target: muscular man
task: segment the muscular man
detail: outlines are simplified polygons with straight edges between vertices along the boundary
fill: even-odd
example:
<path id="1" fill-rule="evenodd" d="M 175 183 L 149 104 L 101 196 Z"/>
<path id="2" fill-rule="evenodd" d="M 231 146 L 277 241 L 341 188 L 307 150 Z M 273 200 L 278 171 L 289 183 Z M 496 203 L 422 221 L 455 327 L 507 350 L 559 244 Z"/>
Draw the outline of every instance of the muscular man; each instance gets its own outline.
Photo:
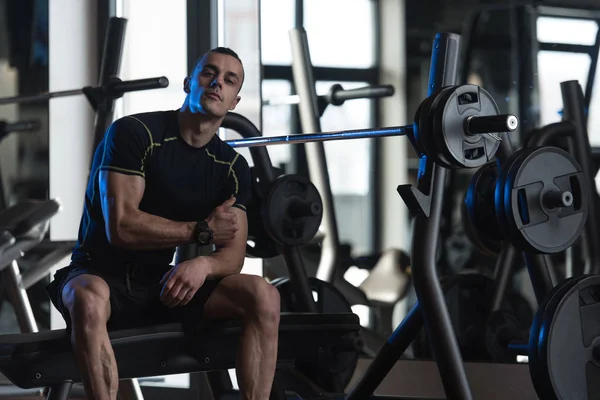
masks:
<path id="1" fill-rule="evenodd" d="M 58 271 L 47 289 L 53 303 L 62 314 L 70 331 L 74 354 L 82 373 L 85 390 L 89 399 L 116 399 L 118 387 L 118 371 L 107 332 L 113 329 L 175 321 L 193 322 L 201 319 L 242 319 L 243 327 L 236 368 L 242 399 L 268 399 L 275 369 L 280 308 L 279 292 L 261 277 L 241 274 L 247 238 L 247 222 L 245 206 L 250 196 L 251 179 L 247 161 L 216 135 L 226 113 L 237 106 L 245 71 L 236 53 L 226 48 L 215 48 L 200 59 L 192 74 L 184 80 L 185 102 L 179 110 L 144 113 L 123 117 L 112 124 L 96 151 L 86 193 L 78 240 L 73 252 L 70 265 Z M 189 243 L 214 244 L 218 250 L 207 256 L 199 257 L 171 266 L 175 247 Z"/>

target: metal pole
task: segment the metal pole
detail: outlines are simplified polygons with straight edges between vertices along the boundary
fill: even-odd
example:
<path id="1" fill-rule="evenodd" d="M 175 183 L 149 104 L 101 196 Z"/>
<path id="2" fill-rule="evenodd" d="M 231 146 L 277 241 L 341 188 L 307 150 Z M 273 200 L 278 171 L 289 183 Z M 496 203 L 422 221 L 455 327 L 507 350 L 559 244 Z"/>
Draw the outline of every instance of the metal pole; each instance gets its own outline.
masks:
<path id="1" fill-rule="evenodd" d="M 323 209 L 322 229 L 324 234 L 319 265 L 317 271 L 316 278 L 332 283 L 334 277 L 334 271 L 338 261 L 339 238 L 331 187 L 327 166 L 326 154 L 323 143 L 316 142 L 307 144 L 306 149 L 310 178 L 322 197 Z M 293 59 L 292 68 L 295 89 L 300 99 L 298 107 L 303 132 L 320 132 L 319 110 L 311 61 L 306 32 L 300 25 L 294 29 L 290 30 L 290 36 Z"/>
<path id="2" fill-rule="evenodd" d="M 17 261 L 13 260 L 10 265 L 3 269 L 0 273 L 1 278 L 4 283 L 7 293 L 15 312 L 20 329 L 22 333 L 33 333 L 38 331 L 37 325 L 26 290 L 23 287 L 21 283 L 19 267 Z"/>
<path id="3" fill-rule="evenodd" d="M 232 147 L 257 147 L 273 145 L 296 144 L 340 140 L 394 136 L 400 136 L 408 134 L 412 131 L 412 126 L 395 127 L 378 129 L 371 129 L 331 132 L 316 133 L 266 137 L 262 136 L 243 139 L 225 141 Z"/>
<path id="4" fill-rule="evenodd" d="M 436 165 L 428 159 L 426 168 L 431 168 L 433 179 L 430 196 L 431 204 L 429 217 L 421 213 L 415 217 L 412 245 L 412 276 L 416 292 L 432 347 L 446 395 L 449 399 L 470 400 L 472 397 L 461 356 L 436 269 L 436 254 L 438 247 L 442 203 L 445 187 L 446 169 Z M 457 84 L 461 36 L 451 33 L 437 33 L 433 45 L 428 89 L 430 96 L 446 86 Z"/>
<path id="5" fill-rule="evenodd" d="M 567 81 L 561 83 L 561 91 L 563 100 L 564 112 L 564 119 L 570 122 L 574 125 L 573 147 L 572 152 L 575 158 L 581 166 L 588 184 L 593 194 L 590 199 L 588 207 L 588 223 L 585 224 L 585 232 L 591 267 L 591 273 L 596 274 L 600 273 L 600 230 L 597 222 L 599 217 L 597 200 L 594 194 L 596 189 L 595 178 L 595 170 L 591 156 L 592 152 L 587 129 L 587 120 L 585 114 L 585 103 L 582 89 L 578 81 Z"/>
<path id="6" fill-rule="evenodd" d="M 99 77 L 99 87 L 109 83 L 113 78 L 118 76 L 120 68 L 124 43 L 127 20 L 123 18 L 111 17 L 108 22 L 104 44 L 104 48 Z M 112 123 L 115 98 L 104 98 L 95 108 L 96 114 L 94 124 L 92 154 L 102 139 L 108 126 Z"/>

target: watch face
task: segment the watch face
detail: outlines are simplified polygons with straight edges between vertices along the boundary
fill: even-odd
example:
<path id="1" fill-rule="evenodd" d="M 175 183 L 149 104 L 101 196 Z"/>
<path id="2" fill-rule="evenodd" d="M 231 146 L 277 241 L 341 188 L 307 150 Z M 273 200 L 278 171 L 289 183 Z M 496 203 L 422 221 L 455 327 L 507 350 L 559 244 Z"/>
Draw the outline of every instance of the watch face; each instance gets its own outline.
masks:
<path id="1" fill-rule="evenodd" d="M 206 231 L 202 231 L 198 234 L 198 238 L 201 243 L 207 243 L 210 241 L 211 237 L 210 232 Z"/>

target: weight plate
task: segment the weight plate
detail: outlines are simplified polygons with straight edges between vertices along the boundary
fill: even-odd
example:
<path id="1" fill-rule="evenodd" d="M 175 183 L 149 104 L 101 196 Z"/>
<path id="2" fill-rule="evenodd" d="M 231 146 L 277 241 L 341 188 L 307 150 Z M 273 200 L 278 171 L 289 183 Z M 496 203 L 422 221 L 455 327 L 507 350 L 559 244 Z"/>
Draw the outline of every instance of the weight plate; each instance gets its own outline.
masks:
<path id="1" fill-rule="evenodd" d="M 557 297 L 561 298 L 572 287 L 576 284 L 578 280 L 585 276 L 578 276 L 567 279 L 555 286 L 551 292 L 547 295 L 539 306 L 530 328 L 528 352 L 528 361 L 531 379 L 535 388 L 538 393 L 542 393 L 547 388 L 541 383 L 542 379 L 539 375 L 543 377 L 544 373 L 540 374 L 540 369 L 535 367 L 539 365 L 538 356 L 538 341 L 545 335 L 540 335 L 541 329 L 543 325 L 544 315 L 548 310 L 550 304 L 555 308 L 556 303 L 553 299 Z"/>
<path id="2" fill-rule="evenodd" d="M 299 246 L 309 243 L 317 233 L 321 223 L 323 212 L 322 200 L 318 191 L 309 179 L 295 174 L 289 174 L 278 177 L 273 184 L 266 200 L 264 217 L 265 229 L 274 241 L 282 245 Z"/>
<path id="3" fill-rule="evenodd" d="M 424 114 L 426 121 L 426 128 L 422 136 L 425 152 L 434 163 L 445 168 L 451 168 L 451 164 L 446 159 L 436 144 L 436 140 L 434 128 L 436 110 L 440 109 L 440 104 L 444 104 L 444 99 L 456 88 L 453 86 L 443 87 L 437 94 L 431 96 L 433 100 L 428 104 L 429 108 L 423 109 L 428 113 Z"/>
<path id="4" fill-rule="evenodd" d="M 424 103 L 428 100 L 426 97 L 419 105 L 415 113 L 414 117 L 412 133 L 409 133 L 407 136 L 413 147 L 415 151 L 419 157 L 423 155 L 424 151 L 422 147 L 419 142 L 420 130 L 420 118 Z"/>
<path id="5" fill-rule="evenodd" d="M 299 362 L 295 363 L 297 369 L 322 388 L 331 393 L 343 393 L 353 376 L 361 351 L 359 334 L 357 332 L 346 335 L 345 343 L 330 349 L 323 349 L 322 356 L 317 364 Z M 318 313 L 353 313 L 351 306 L 338 289 L 331 284 L 311 276 L 310 283 L 316 302 Z M 281 312 L 296 312 L 298 308 L 294 307 L 295 298 L 291 281 L 287 278 L 279 278 L 272 284 L 279 290 L 281 302 Z"/>
<path id="6" fill-rule="evenodd" d="M 530 369 L 535 380 L 534 385 L 539 396 L 544 399 L 594 399 L 600 397 L 600 320 L 597 316 L 600 312 L 600 276 L 581 276 L 574 279 L 575 282 L 567 281 L 560 285 L 566 287 L 552 296 L 541 311 L 541 324 L 538 337 L 533 341 L 538 353 L 534 363 L 530 363 Z"/>
<path id="7" fill-rule="evenodd" d="M 486 335 L 490 317 L 489 309 L 496 284 L 493 279 L 485 275 L 473 273 L 461 273 L 443 279 L 442 284 L 448 309 L 450 313 L 453 326 L 463 360 L 468 361 L 494 361 L 493 356 L 488 352 L 489 339 Z M 425 329 L 422 329 L 413 342 L 413 350 L 416 358 L 432 358 L 431 349 Z M 502 305 L 502 310 L 513 315 L 518 324 L 519 329 L 525 331 L 530 324 L 533 311 L 529 315 L 529 319 L 521 320 L 513 313 L 514 305 L 511 299 L 519 295 L 508 287 Z"/>
<path id="8" fill-rule="evenodd" d="M 430 112 L 431 106 L 439 92 L 436 92 L 425 99 L 421 104 L 422 106 L 419 115 L 417 134 L 415 138 L 418 147 L 428 159 L 434 160 L 433 154 L 436 152 L 432 148 L 430 139 L 431 135 L 431 125 Z"/>
<path id="9" fill-rule="evenodd" d="M 442 166 L 449 169 L 455 168 L 455 162 L 451 161 L 452 156 L 445 148 L 446 146 L 444 142 L 443 135 L 439 133 L 443 131 L 443 117 L 447 102 L 459 86 L 452 86 L 443 91 L 438 97 L 436 103 L 432 107 L 430 115 L 431 123 L 431 140 L 435 149 L 436 161 Z"/>
<path id="10" fill-rule="evenodd" d="M 255 166 L 250 168 L 252 180 L 252 196 L 246 210 L 248 225 L 248 238 L 246 248 L 246 255 L 250 257 L 265 259 L 272 258 L 280 255 L 279 245 L 270 237 L 265 229 L 264 222 L 264 213 L 265 199 L 263 193 L 263 186 L 260 182 L 259 172 Z M 280 169 L 273 167 L 276 176 L 281 176 L 284 172 Z"/>
<path id="11" fill-rule="evenodd" d="M 496 255 L 501 251 L 503 237 L 497 225 L 497 221 L 494 206 L 494 197 L 497 174 L 497 167 L 495 163 L 489 163 L 478 169 L 473 176 L 465 194 L 464 200 L 461 209 L 463 213 L 463 219 L 466 235 L 475 246 L 485 255 Z"/>
<path id="12" fill-rule="evenodd" d="M 573 157 L 563 150 L 555 147 L 546 146 L 534 148 L 526 148 L 519 151 L 520 155 L 511 164 L 503 182 L 498 183 L 503 186 L 503 212 L 510 241 L 517 247 L 525 252 L 550 254 L 560 252 L 572 245 L 578 238 L 583 230 L 587 215 L 588 193 L 587 186 L 583 178 L 583 172 Z M 559 200 L 564 202 L 562 206 L 555 206 Z"/>
<path id="13" fill-rule="evenodd" d="M 464 122 L 470 116 L 490 116 L 499 115 L 499 109 L 491 95 L 483 89 L 475 85 L 463 85 L 456 88 L 441 105 L 441 109 L 436 113 L 435 129 L 434 134 L 438 143 L 437 147 L 441 150 L 441 154 L 449 161 L 453 168 L 477 168 L 487 163 L 493 159 L 500 144 L 499 140 L 488 134 L 480 134 L 472 135 L 466 134 Z"/>
<path id="14" fill-rule="evenodd" d="M 499 174 L 496 180 L 494 198 L 495 216 L 496 214 L 497 225 L 504 238 L 514 244 L 514 240 L 509 240 L 511 236 L 508 227 L 508 225 L 504 211 L 504 203 L 505 197 L 504 192 L 505 188 L 503 184 L 506 182 L 506 177 L 511 171 L 511 166 L 517 165 L 516 161 L 525 156 L 522 152 L 513 152 L 510 157 L 501 164 Z"/>

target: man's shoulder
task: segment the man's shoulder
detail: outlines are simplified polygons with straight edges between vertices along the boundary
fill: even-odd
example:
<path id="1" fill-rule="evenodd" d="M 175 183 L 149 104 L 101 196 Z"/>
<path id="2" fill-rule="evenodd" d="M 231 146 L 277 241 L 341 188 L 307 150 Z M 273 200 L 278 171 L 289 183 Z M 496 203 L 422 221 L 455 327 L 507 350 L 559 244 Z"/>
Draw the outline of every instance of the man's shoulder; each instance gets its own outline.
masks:
<path id="1" fill-rule="evenodd" d="M 126 115 L 120 118 L 116 122 L 124 123 L 128 125 L 137 123 L 143 125 L 149 128 L 164 126 L 173 121 L 176 117 L 176 110 L 161 110 L 159 111 L 152 111 L 132 114 Z"/>

